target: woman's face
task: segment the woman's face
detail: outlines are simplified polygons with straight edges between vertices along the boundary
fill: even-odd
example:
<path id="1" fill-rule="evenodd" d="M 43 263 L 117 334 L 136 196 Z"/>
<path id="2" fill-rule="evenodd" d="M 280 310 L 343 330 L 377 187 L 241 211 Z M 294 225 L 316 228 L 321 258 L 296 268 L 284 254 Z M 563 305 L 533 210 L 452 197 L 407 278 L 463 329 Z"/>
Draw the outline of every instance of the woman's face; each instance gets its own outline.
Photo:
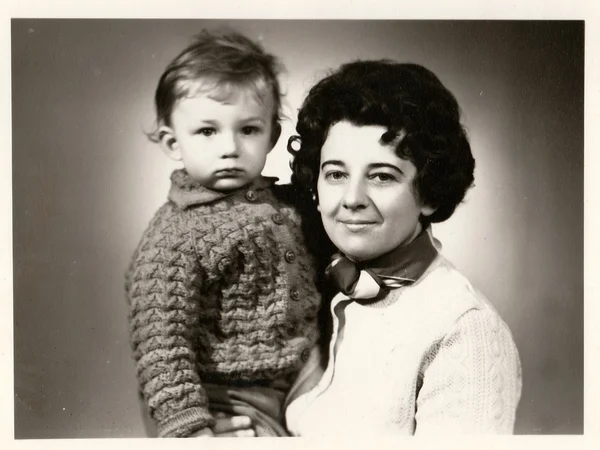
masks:
<path id="1" fill-rule="evenodd" d="M 319 200 L 319 209 L 326 232 L 338 249 L 353 260 L 369 260 L 380 256 L 414 239 L 422 231 L 418 216 L 431 214 L 435 209 L 421 204 L 412 191 L 412 183 L 417 171 L 412 162 L 398 157 L 390 145 L 381 143 L 380 138 L 388 130 L 381 126 L 359 126 L 346 122 L 339 122 L 331 127 L 321 151 L 320 170 L 317 187 Z"/>

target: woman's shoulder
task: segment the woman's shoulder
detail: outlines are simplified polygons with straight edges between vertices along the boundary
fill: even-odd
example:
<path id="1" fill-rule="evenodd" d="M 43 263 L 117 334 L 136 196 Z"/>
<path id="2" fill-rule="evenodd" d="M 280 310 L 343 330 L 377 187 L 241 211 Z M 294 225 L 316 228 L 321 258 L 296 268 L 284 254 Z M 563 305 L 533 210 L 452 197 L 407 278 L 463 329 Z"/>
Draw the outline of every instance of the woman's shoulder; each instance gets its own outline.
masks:
<path id="1" fill-rule="evenodd" d="M 468 313 L 479 317 L 485 317 L 491 320 L 495 318 L 502 320 L 490 301 L 448 260 L 441 253 L 434 261 L 431 266 L 426 272 L 404 295 L 410 296 L 418 306 L 422 315 L 430 316 L 437 324 L 438 330 L 442 331 L 453 325 L 464 315 Z"/>
<path id="2" fill-rule="evenodd" d="M 467 277 L 460 272 L 445 256 L 439 254 L 429 268 L 415 284 L 421 290 L 438 299 L 437 301 L 458 301 L 462 299 L 465 303 L 476 306 L 487 302 L 483 294 L 476 289 Z"/>
<path id="3" fill-rule="evenodd" d="M 453 311 L 454 318 L 451 324 L 460 328 L 465 332 L 486 333 L 498 333 L 503 335 L 512 342 L 512 336 L 508 326 L 491 302 L 482 292 L 475 288 L 468 278 L 461 273 L 453 264 L 444 257 L 440 255 L 428 279 L 423 281 L 429 284 L 430 289 L 437 291 L 435 298 L 435 308 L 439 309 L 443 308 Z"/>

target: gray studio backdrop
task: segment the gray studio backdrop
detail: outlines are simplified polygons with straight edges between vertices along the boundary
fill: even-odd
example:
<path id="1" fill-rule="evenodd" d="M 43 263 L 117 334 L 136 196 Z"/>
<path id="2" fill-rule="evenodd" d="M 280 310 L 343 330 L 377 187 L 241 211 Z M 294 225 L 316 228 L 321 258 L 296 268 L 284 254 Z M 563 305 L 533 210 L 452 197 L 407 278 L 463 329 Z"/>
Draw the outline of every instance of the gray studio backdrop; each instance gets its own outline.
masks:
<path id="1" fill-rule="evenodd" d="M 128 340 L 123 277 L 130 256 L 151 215 L 166 198 L 169 173 L 176 167 L 143 135 L 153 124 L 152 96 L 158 78 L 167 62 L 202 28 L 229 25 L 261 41 L 270 50 L 281 57 L 288 70 L 282 76 L 287 117 L 280 142 L 270 156 L 265 173 L 289 181 L 288 157 L 284 145 L 293 130 L 297 109 L 310 86 L 333 67 L 356 58 L 389 58 L 420 63 L 433 70 L 458 98 L 477 162 L 475 187 L 450 222 L 433 227 L 447 254 L 493 303 L 512 330 L 522 358 L 523 392 L 515 432 L 529 434 L 579 433 L 583 432 L 583 22 L 290 21 L 12 20 L 12 135 L 13 149 L 15 434 L 16 438 L 119 437 L 144 437 Z"/>

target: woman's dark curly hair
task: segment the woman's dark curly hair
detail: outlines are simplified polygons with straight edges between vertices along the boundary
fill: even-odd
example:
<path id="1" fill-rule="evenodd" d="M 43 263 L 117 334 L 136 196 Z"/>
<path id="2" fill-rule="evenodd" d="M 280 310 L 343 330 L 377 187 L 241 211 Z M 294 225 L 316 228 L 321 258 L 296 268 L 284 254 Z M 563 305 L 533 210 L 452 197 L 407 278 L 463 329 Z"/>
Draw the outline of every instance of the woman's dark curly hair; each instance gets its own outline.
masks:
<path id="1" fill-rule="evenodd" d="M 348 62 L 315 85 L 310 91 L 299 112 L 296 129 L 298 136 L 291 137 L 288 142 L 288 151 L 294 156 L 291 165 L 293 173 L 292 184 L 315 195 L 319 171 L 320 153 L 331 126 L 340 121 L 347 121 L 356 125 L 377 125 L 386 127 L 388 131 L 382 135 L 382 141 L 395 146 L 397 155 L 412 162 L 418 170 L 412 185 L 414 193 L 423 204 L 437 208 L 432 215 L 420 217 L 424 227 L 432 222 L 442 222 L 450 217 L 473 183 L 474 161 L 466 133 L 460 122 L 460 109 L 455 98 L 430 70 L 415 64 L 402 64 L 386 60 Z M 361 149 L 348 149 L 355 152 Z"/>

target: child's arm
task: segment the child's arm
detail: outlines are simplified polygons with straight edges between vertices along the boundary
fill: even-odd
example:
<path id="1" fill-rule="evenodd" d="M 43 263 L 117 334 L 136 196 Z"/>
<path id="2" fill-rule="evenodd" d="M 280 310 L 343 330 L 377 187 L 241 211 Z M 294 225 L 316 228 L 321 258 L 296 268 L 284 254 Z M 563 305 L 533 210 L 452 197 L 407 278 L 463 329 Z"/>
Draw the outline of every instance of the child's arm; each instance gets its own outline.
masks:
<path id="1" fill-rule="evenodd" d="M 208 401 L 196 369 L 196 357 L 192 344 L 198 324 L 198 305 L 196 292 L 200 288 L 201 278 L 196 275 L 199 269 L 190 234 L 173 233 L 172 227 L 162 225 L 151 228 L 142 241 L 132 263 L 127 282 L 131 339 L 136 363 L 136 371 L 145 402 L 153 419 L 157 423 L 159 437 L 177 437 L 188 436 L 197 431 L 212 425 L 214 421 L 208 410 Z"/>

